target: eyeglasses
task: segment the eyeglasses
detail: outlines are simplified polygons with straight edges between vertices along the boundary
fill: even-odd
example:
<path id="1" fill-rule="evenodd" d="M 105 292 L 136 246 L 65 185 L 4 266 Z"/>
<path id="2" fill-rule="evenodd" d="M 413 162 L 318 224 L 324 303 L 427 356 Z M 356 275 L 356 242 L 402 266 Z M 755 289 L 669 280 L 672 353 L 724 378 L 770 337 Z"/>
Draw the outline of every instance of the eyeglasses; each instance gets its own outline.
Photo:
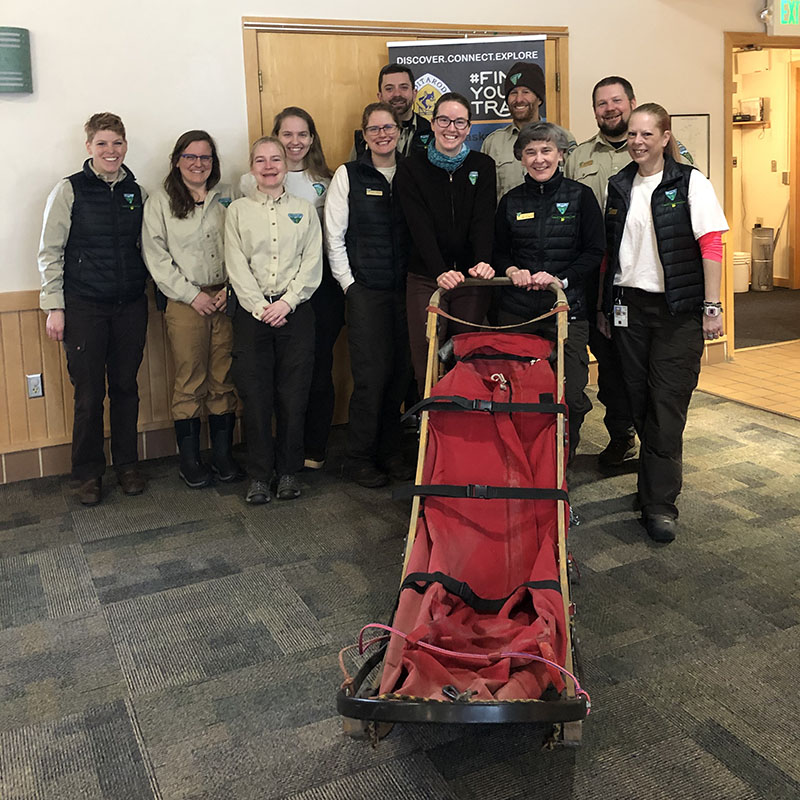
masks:
<path id="1" fill-rule="evenodd" d="M 199 155 L 188 153 L 183 153 L 180 157 L 186 160 L 188 164 L 193 164 L 199 159 L 202 164 L 208 164 L 212 161 L 213 157 L 212 155 Z"/>
<path id="2" fill-rule="evenodd" d="M 448 128 L 452 124 L 456 130 L 465 130 L 470 124 L 469 120 L 464 118 L 451 119 L 451 118 L 444 116 L 436 116 L 433 120 L 437 127 L 444 129 Z"/>
<path id="3" fill-rule="evenodd" d="M 365 127 L 364 132 L 370 135 L 377 135 L 380 133 L 385 133 L 389 134 L 397 130 L 398 126 L 394 123 L 391 123 L 380 126 L 374 125 Z"/>

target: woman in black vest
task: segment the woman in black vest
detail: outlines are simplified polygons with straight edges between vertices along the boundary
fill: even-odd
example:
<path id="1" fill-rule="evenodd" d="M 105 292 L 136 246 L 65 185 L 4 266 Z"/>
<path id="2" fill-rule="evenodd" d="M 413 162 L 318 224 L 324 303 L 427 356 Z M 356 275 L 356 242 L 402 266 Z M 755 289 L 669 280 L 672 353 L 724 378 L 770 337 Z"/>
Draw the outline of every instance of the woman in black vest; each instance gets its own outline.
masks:
<path id="1" fill-rule="evenodd" d="M 462 95 L 451 92 L 441 96 L 434 107 L 432 123 L 434 138 L 425 152 L 415 154 L 398 164 L 397 189 L 411 234 L 407 288 L 407 301 L 410 343 L 415 376 L 421 393 L 424 389 L 427 351 L 426 331 L 426 309 L 431 295 L 438 287 L 450 290 L 443 300 L 442 307 L 456 317 L 475 323 L 483 322 L 490 302 L 490 293 L 483 288 L 457 288 L 467 276 L 489 279 L 495 275 L 490 265 L 496 197 L 496 170 L 493 158 L 468 148 L 466 141 L 471 125 L 470 102 Z M 474 329 L 451 321 L 446 326 L 447 336 Z"/>
<path id="2" fill-rule="evenodd" d="M 592 191 L 586 186 L 565 178 L 560 169 L 568 144 L 567 132 L 553 123 L 539 122 L 525 127 L 520 133 L 513 152 L 527 170 L 524 182 L 504 195 L 497 209 L 493 260 L 496 268 L 512 280 L 513 286 L 502 289 L 499 299 L 498 321 L 501 325 L 518 323 L 534 319 L 553 307 L 554 295 L 545 289 L 555 280 L 565 292 L 570 306 L 568 336 L 565 346 L 565 394 L 569 412 L 569 457 L 573 458 L 579 439 L 580 427 L 592 404 L 584 392 L 588 379 L 588 326 L 585 293 L 599 269 L 604 250 L 602 214 Z M 556 340 L 555 316 L 517 329 Z"/>
<path id="3" fill-rule="evenodd" d="M 638 498 L 644 524 L 650 537 L 659 543 L 673 541 L 678 513 L 675 503 L 682 484 L 682 438 L 691 395 L 697 383 L 704 341 L 718 339 L 723 333 L 720 298 L 722 248 L 721 234 L 729 228 L 710 182 L 694 167 L 680 163 L 667 112 L 656 103 L 638 106 L 631 115 L 628 128 L 628 149 L 634 161 L 610 179 L 606 213 L 608 261 L 603 305 L 614 321 L 607 329 L 617 341 L 635 425 L 641 444 L 638 484 Z"/>
<path id="4" fill-rule="evenodd" d="M 140 495 L 146 486 L 138 468 L 138 441 L 137 426 L 139 402 L 137 377 L 146 337 L 147 305 L 144 291 L 147 271 L 139 250 L 144 192 L 123 160 L 127 151 L 126 133 L 121 117 L 107 112 L 92 115 L 85 126 L 88 157 L 82 170 L 60 181 L 49 196 L 45 210 L 39 257 L 42 286 L 40 305 L 47 313 L 46 333 L 51 340 L 63 341 L 69 374 L 74 390 L 74 421 L 72 435 L 72 475 L 79 483 L 77 497 L 83 505 L 95 505 L 101 501 L 105 465 L 103 414 L 107 386 L 110 403 L 111 455 L 123 494 Z"/>
<path id="5" fill-rule="evenodd" d="M 408 233 L 403 213 L 393 185 L 397 162 L 396 146 L 400 130 L 400 121 L 391 105 L 374 102 L 365 108 L 362 117 L 362 128 L 367 149 L 359 158 L 339 167 L 332 180 L 325 209 L 327 250 L 332 272 L 346 295 L 349 349 L 354 385 L 350 401 L 346 472 L 351 479 L 363 486 L 373 488 L 385 485 L 389 476 L 398 480 L 410 479 L 413 470 L 400 453 L 401 437 L 400 411 L 411 377 L 405 298 L 408 248 Z"/>

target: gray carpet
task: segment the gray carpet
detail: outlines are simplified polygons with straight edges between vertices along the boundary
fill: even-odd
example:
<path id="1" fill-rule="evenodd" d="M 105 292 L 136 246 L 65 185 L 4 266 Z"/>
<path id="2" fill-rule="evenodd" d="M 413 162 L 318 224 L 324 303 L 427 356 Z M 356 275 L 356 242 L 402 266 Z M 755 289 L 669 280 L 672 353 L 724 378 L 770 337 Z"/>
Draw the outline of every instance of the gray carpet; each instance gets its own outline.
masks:
<path id="1" fill-rule="evenodd" d="M 45 479 L 0 487 L 0 797 L 4 800 L 196 800 L 405 798 L 639 800 L 778 800 L 800 797 L 800 706 L 796 684 L 800 662 L 800 423 L 696 393 L 686 438 L 685 484 L 679 540 L 666 547 L 649 542 L 632 511 L 635 477 L 628 468 L 599 475 L 594 455 L 606 443 L 597 410 L 588 417 L 570 491 L 584 522 L 572 532 L 571 546 L 583 573 L 575 592 L 586 684 L 595 701 L 579 748 L 542 751 L 542 730 L 532 726 L 398 726 L 375 748 L 344 736 L 333 703 L 341 679 L 335 656 L 367 621 L 386 620 L 394 603 L 409 509 L 386 490 L 365 490 L 337 479 L 335 452 L 341 450 L 343 431 L 334 431 L 334 459 L 325 473 L 302 474 L 304 494 L 298 501 L 251 509 L 243 502 L 243 484 L 193 492 L 181 486 L 173 459 L 146 463 L 149 488 L 142 497 L 125 498 L 109 478 L 101 506 L 89 510 L 75 504 L 67 479 Z"/>

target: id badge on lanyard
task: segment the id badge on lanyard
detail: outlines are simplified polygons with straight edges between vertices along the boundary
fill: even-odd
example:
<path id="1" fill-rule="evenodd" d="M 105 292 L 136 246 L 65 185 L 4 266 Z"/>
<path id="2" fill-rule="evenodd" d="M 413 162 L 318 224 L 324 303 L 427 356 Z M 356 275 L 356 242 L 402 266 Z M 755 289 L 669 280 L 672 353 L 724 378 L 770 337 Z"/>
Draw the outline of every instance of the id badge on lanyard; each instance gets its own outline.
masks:
<path id="1" fill-rule="evenodd" d="M 618 298 L 613 305 L 613 325 L 616 327 L 621 327 L 625 328 L 628 327 L 628 307 L 622 303 L 621 298 Z"/>

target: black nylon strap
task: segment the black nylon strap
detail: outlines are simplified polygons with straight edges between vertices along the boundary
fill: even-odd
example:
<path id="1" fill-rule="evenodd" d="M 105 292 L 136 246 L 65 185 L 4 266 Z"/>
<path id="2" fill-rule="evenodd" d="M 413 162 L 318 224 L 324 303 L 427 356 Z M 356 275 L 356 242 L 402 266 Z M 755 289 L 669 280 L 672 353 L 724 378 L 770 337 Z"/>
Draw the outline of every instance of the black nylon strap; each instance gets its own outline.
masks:
<path id="1" fill-rule="evenodd" d="M 537 403 L 501 403 L 477 398 L 472 399 L 461 396 L 441 396 L 428 397 L 420 401 L 403 414 L 402 421 L 422 410 L 453 411 L 480 411 L 492 413 L 505 413 L 528 412 L 557 414 L 558 413 L 567 413 L 567 406 L 563 404 L 541 402 Z"/>
<path id="2" fill-rule="evenodd" d="M 559 489 L 547 489 L 531 487 L 503 487 L 473 484 L 465 485 L 455 485 L 437 484 L 435 485 L 410 485 L 397 488 L 393 492 L 393 499 L 402 499 L 415 496 L 427 496 L 457 498 L 488 499 L 520 499 L 543 500 L 569 500 L 567 492 Z"/>
<path id="3" fill-rule="evenodd" d="M 559 582 L 555 580 L 533 581 L 523 583 L 504 598 L 490 599 L 484 598 L 476 594 L 466 582 L 458 581 L 453 577 L 439 571 L 431 573 L 416 572 L 407 574 L 401 586 L 401 591 L 405 589 L 411 589 L 420 594 L 424 594 L 427 589 L 434 583 L 439 583 L 448 592 L 457 596 L 478 613 L 497 613 L 514 593 L 521 587 L 536 589 L 554 590 L 560 593 L 561 589 Z"/>

